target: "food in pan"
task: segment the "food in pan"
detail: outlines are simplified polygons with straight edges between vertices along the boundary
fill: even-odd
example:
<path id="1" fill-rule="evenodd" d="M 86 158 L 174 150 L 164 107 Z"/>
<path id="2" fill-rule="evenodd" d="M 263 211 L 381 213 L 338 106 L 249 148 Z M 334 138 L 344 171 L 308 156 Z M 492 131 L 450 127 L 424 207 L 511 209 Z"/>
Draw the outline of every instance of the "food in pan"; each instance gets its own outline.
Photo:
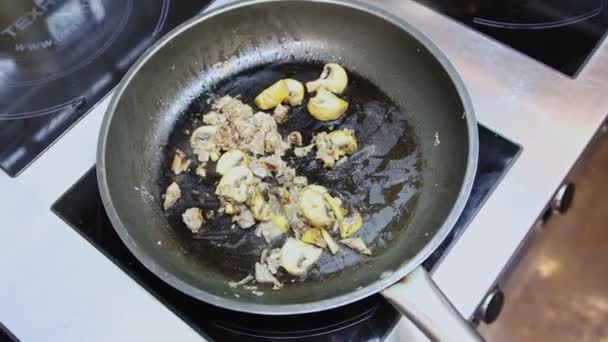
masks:
<path id="1" fill-rule="evenodd" d="M 288 120 L 291 107 L 305 105 L 305 86 L 299 81 L 287 78 L 277 81 L 262 91 L 254 100 L 255 106 L 262 111 L 257 111 L 236 97 L 224 96 L 212 102 L 212 110 L 202 116 L 203 125 L 195 129 L 190 137 L 190 146 L 194 156 L 191 160 L 183 151 L 176 149 L 171 168 L 176 176 L 190 171 L 195 163 L 194 172 L 202 178 L 216 173 L 219 177 L 214 194 L 219 200 L 218 214 L 229 216 L 236 227 L 245 230 L 251 229 L 261 242 L 268 245 L 259 261 L 252 260 L 254 279 L 259 283 L 273 284 L 274 290 L 284 286 L 276 277 L 280 269 L 295 277 L 303 277 L 325 252 L 332 255 L 340 254 L 343 246 L 365 255 L 372 254 L 360 237 L 354 237 L 363 226 L 362 215 L 354 208 L 349 208 L 343 203 L 339 193 L 321 185 L 310 183 L 308 178 L 298 174 L 292 163 L 294 159 L 303 158 L 315 151 L 314 158 L 326 171 L 344 162 L 358 150 L 355 133 L 347 128 L 315 132 L 306 146 L 302 133 L 293 131 L 283 136 L 278 128 Z M 320 121 L 336 120 L 344 115 L 348 108 L 348 102 L 336 96 L 345 92 L 348 82 L 346 71 L 339 64 L 326 64 L 319 79 L 306 84 L 307 92 L 317 93 L 308 99 L 307 108 L 310 115 Z M 188 208 L 182 215 L 183 224 L 194 234 L 206 234 L 204 213 L 200 208 Z M 178 184 L 174 181 L 166 190 L 163 207 L 168 211 L 182 195 Z"/>

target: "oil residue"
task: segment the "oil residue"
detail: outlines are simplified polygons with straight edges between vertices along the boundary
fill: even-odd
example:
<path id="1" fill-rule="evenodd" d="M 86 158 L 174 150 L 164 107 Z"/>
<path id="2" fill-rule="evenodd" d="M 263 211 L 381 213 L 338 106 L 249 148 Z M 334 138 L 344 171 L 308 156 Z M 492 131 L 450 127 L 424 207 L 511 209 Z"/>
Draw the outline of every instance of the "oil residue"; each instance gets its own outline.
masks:
<path id="1" fill-rule="evenodd" d="M 283 135 L 293 131 L 301 131 L 306 145 L 317 132 L 346 128 L 354 130 L 360 149 L 347 162 L 327 171 L 314 157 L 314 153 L 303 160 L 286 155 L 300 175 L 308 176 L 309 183 L 322 185 L 341 197 L 348 208 L 360 210 L 365 223 L 358 234 L 376 254 L 380 253 L 403 228 L 416 202 L 416 194 L 421 182 L 420 171 L 421 159 L 414 130 L 406 120 L 406 109 L 398 106 L 378 87 L 353 71 L 347 70 L 349 74 L 349 86 L 341 97 L 349 102 L 348 112 L 342 119 L 330 122 L 318 122 L 306 112 L 307 97 L 303 105 L 290 109 L 288 121 L 279 128 Z M 193 102 L 176 123 L 164 151 L 165 157 L 157 184 L 163 190 L 174 180 L 180 184 L 183 198 L 168 213 L 168 223 L 176 233 L 184 252 L 193 254 L 208 268 L 215 269 L 234 279 L 250 274 L 262 251 L 269 246 L 254 234 L 254 229 L 244 230 L 234 226 L 228 216 L 211 215 L 204 230 L 194 237 L 181 221 L 181 213 L 188 207 L 201 207 L 207 214 L 216 212 L 219 202 L 214 193 L 219 176 L 213 172 L 215 165 L 208 165 L 206 178 L 197 177 L 193 171 L 175 177 L 170 171 L 170 163 L 177 148 L 195 159 L 188 142 L 191 132 L 202 124 L 202 116 L 210 110 L 210 104 L 215 97 L 227 95 L 236 97 L 253 106 L 253 100 L 264 88 L 283 78 L 294 78 L 304 83 L 318 78 L 323 66 L 321 62 L 283 63 L 262 65 L 239 73 L 220 82 Z M 302 281 L 318 279 L 356 265 L 366 258 L 344 247 L 335 257 L 326 252 L 317 264 Z M 285 239 L 277 239 L 271 247 L 279 247 Z"/>

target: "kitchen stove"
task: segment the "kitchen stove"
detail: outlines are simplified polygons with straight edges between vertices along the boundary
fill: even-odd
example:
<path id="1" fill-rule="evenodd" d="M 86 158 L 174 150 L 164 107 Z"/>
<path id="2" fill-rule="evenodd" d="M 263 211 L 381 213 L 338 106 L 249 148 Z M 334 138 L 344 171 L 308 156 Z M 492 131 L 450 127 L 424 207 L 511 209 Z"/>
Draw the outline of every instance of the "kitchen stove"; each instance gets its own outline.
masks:
<path id="1" fill-rule="evenodd" d="M 0 168 L 12 176 L 16 176 L 80 119 L 115 86 L 140 54 L 165 33 L 202 10 L 211 1 L 180 1 L 160 0 L 146 1 L 145 6 L 134 0 L 117 1 L 107 0 L 46 0 L 28 1 L 0 0 Z"/>
<path id="2" fill-rule="evenodd" d="M 267 316 L 239 313 L 212 306 L 190 297 L 171 287 L 146 269 L 129 251 L 115 232 L 105 212 L 98 189 L 95 168 L 85 175 L 53 205 L 53 211 L 119 267 L 204 337 L 218 341 L 237 340 L 259 341 L 285 339 L 307 341 L 380 341 L 389 333 L 400 317 L 399 313 L 380 296 L 376 295 L 346 306 L 318 313 L 295 316 Z M 435 253 L 426 260 L 424 266 L 431 271 L 462 233 L 513 163 L 521 150 L 519 146 L 481 126 L 479 126 L 480 146 L 478 170 L 471 195 L 460 218 L 450 234 Z"/>

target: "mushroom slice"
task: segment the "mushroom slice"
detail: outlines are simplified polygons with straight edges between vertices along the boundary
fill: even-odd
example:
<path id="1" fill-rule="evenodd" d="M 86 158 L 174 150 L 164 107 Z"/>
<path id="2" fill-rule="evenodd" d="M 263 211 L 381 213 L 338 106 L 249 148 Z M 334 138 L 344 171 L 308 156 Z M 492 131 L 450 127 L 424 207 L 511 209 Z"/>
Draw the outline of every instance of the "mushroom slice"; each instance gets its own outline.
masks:
<path id="1" fill-rule="evenodd" d="M 279 104 L 283 102 L 289 95 L 289 89 L 287 83 L 283 80 L 279 80 L 271 86 L 267 88 L 263 91 L 256 97 L 254 101 L 257 107 L 262 110 L 266 110 L 271 109 L 275 107 Z"/>
<path id="2" fill-rule="evenodd" d="M 256 262 L 255 265 L 255 278 L 258 283 L 270 283 L 274 284 L 274 288 L 277 289 L 281 288 L 283 285 L 272 273 L 267 265 Z"/>
<path id="3" fill-rule="evenodd" d="M 172 182 L 167 189 L 165 194 L 163 195 L 164 199 L 164 203 L 163 204 L 164 210 L 166 210 L 173 206 L 181 197 L 181 190 L 179 186 L 176 182 Z"/>
<path id="4" fill-rule="evenodd" d="M 320 229 L 321 234 L 328 247 L 331 252 L 331 253 L 335 255 L 340 249 L 339 245 L 335 242 L 331 236 L 326 230 L 322 229 Z"/>
<path id="5" fill-rule="evenodd" d="M 182 215 L 182 220 L 189 230 L 196 234 L 200 229 L 204 223 L 204 219 L 202 211 L 200 208 L 188 208 Z"/>
<path id="6" fill-rule="evenodd" d="M 310 99 L 307 107 L 309 114 L 319 121 L 330 121 L 339 119 L 347 110 L 349 106 L 348 102 L 341 99 L 329 91 L 323 88 L 322 88 L 317 91 L 317 95 Z"/>
<path id="7" fill-rule="evenodd" d="M 358 146 L 354 136 L 353 132 L 349 130 L 337 130 L 329 133 L 328 135 L 334 149 L 335 148 L 338 150 L 339 156 L 350 155 L 357 151 Z"/>
<path id="8" fill-rule="evenodd" d="M 253 183 L 254 177 L 251 171 L 246 167 L 242 166 L 232 167 L 227 174 L 222 177 L 216 190 L 216 194 L 229 200 L 239 203 L 244 203 L 247 199 L 249 186 Z"/>
<path id="9" fill-rule="evenodd" d="M 259 221 L 268 221 L 270 218 L 270 207 L 259 189 L 256 189 L 248 202 L 250 208 L 252 213 L 253 213 L 253 217 Z"/>
<path id="10" fill-rule="evenodd" d="M 363 240 L 364 239 L 357 237 L 359 238 L 352 238 L 342 239 L 340 242 L 346 246 L 352 249 L 361 254 L 368 255 L 372 255 L 372 251 L 368 249 Z"/>
<path id="11" fill-rule="evenodd" d="M 193 148 L 197 145 L 198 142 L 203 141 L 209 141 L 213 140 L 214 137 L 218 130 L 218 127 L 215 126 L 205 125 L 196 129 L 192 134 L 190 139 L 190 143 Z"/>
<path id="12" fill-rule="evenodd" d="M 296 276 L 303 276 L 320 257 L 322 253 L 322 249 L 308 244 L 294 238 L 288 238 L 284 245 L 282 246 L 279 264 L 290 274 Z"/>
<path id="13" fill-rule="evenodd" d="M 348 216 L 343 219 L 340 225 L 340 232 L 341 238 L 345 239 L 351 236 L 357 232 L 362 226 L 363 222 L 361 214 L 356 211 L 354 213 Z"/>
<path id="14" fill-rule="evenodd" d="M 249 164 L 249 156 L 240 150 L 236 149 L 227 152 L 222 155 L 219 159 L 217 163 L 216 170 L 221 176 L 225 175 L 234 167 L 239 166 L 243 166 L 247 167 Z"/>
<path id="15" fill-rule="evenodd" d="M 286 100 L 290 106 L 297 106 L 303 103 L 304 95 L 304 87 L 302 83 L 296 80 L 292 79 L 284 79 L 285 83 L 286 83 L 288 88 L 289 94 Z"/>
<path id="16" fill-rule="evenodd" d="M 282 214 L 278 214 L 272 213 L 269 216 L 270 222 L 272 223 L 284 233 L 288 231 L 289 227 L 289 222 L 286 216 Z"/>
<path id="17" fill-rule="evenodd" d="M 313 185 L 305 187 L 299 194 L 298 199 L 298 208 L 300 213 L 309 224 L 318 228 L 328 227 L 332 226 L 335 221 L 330 212 L 329 206 L 322 192 Z"/>
<path id="18" fill-rule="evenodd" d="M 187 158 L 187 156 L 182 151 L 178 149 L 175 154 L 173 159 L 171 168 L 174 174 L 178 175 L 187 170 L 191 164 L 191 160 Z"/>
<path id="19" fill-rule="evenodd" d="M 292 131 L 294 132 L 289 133 L 287 137 L 287 140 L 290 144 L 298 146 L 302 146 L 303 140 L 302 134 L 301 133 L 297 131 Z"/>
<path id="20" fill-rule="evenodd" d="M 324 249 L 328 247 L 327 243 L 323 237 L 322 233 L 321 235 L 321 230 L 316 228 L 309 228 L 301 235 L 300 240 L 306 243 L 311 244 Z"/>
<path id="21" fill-rule="evenodd" d="M 314 81 L 308 82 L 306 84 L 306 88 L 309 93 L 317 91 L 321 88 L 325 88 L 332 92 L 336 94 L 340 94 L 344 92 L 348 84 L 348 77 L 346 72 L 344 68 L 338 64 L 332 63 L 325 65 L 322 73 L 319 79 Z"/>

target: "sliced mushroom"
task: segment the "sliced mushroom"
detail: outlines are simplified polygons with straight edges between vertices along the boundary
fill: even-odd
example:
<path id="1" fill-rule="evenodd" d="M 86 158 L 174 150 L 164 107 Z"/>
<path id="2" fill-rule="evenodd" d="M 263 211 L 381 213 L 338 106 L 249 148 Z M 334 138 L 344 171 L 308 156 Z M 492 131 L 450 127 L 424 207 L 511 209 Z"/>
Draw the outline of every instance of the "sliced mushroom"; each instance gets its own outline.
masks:
<path id="1" fill-rule="evenodd" d="M 286 216 L 282 214 L 278 214 L 272 213 L 269 216 L 271 224 L 272 223 L 284 233 L 288 231 L 289 227 L 289 222 Z"/>
<path id="2" fill-rule="evenodd" d="M 346 130 L 339 130 L 333 131 L 328 134 L 333 147 L 337 149 L 340 157 L 346 155 L 350 155 L 357 151 L 358 146 L 356 140 L 352 131 L 344 129 Z"/>
<path id="3" fill-rule="evenodd" d="M 342 239 L 340 242 L 346 246 L 356 251 L 361 254 L 368 255 L 372 255 L 372 251 L 368 249 L 363 240 L 364 239 L 357 237 L 359 238 L 354 238 Z"/>
<path id="4" fill-rule="evenodd" d="M 341 99 L 329 91 L 321 87 L 317 92 L 317 95 L 310 99 L 307 107 L 309 114 L 319 121 L 330 121 L 339 119 L 347 110 L 349 106 L 348 102 Z"/>
<path id="5" fill-rule="evenodd" d="M 247 199 L 249 187 L 253 182 L 254 177 L 251 171 L 246 167 L 242 166 L 238 166 L 233 168 L 225 175 L 221 179 L 216 190 L 216 194 L 237 203 L 244 203 Z"/>
<path id="6" fill-rule="evenodd" d="M 293 107 L 302 104 L 304 97 L 304 85 L 300 82 L 296 80 L 292 79 L 285 79 L 289 92 L 287 100 L 288 104 Z"/>
<path id="7" fill-rule="evenodd" d="M 198 233 L 204 222 L 204 219 L 202 211 L 200 208 L 188 208 L 182 215 L 182 220 L 186 227 L 194 233 Z"/>
<path id="8" fill-rule="evenodd" d="M 223 154 L 217 162 L 216 171 L 218 173 L 221 175 L 225 175 L 234 167 L 239 166 L 243 166 L 247 167 L 249 164 L 249 156 L 240 150 L 236 149 L 227 152 Z"/>
<path id="9" fill-rule="evenodd" d="M 298 200 L 298 208 L 300 213 L 309 224 L 318 228 L 331 227 L 335 221 L 330 212 L 329 204 L 327 202 L 323 194 L 313 186 L 308 186 L 299 193 Z"/>
<path id="10" fill-rule="evenodd" d="M 178 175 L 182 173 L 188 169 L 191 163 L 191 161 L 182 151 L 178 149 L 175 154 L 173 159 L 171 168 L 175 175 Z"/>
<path id="11" fill-rule="evenodd" d="M 270 207 L 268 203 L 264 198 L 264 197 L 259 189 L 256 189 L 250 199 L 248 203 L 252 213 L 255 219 L 259 221 L 268 221 L 270 218 Z"/>
<path id="12" fill-rule="evenodd" d="M 345 239 L 351 236 L 357 232 L 362 226 L 363 222 L 361 214 L 356 211 L 354 213 L 348 216 L 343 219 L 340 225 L 340 232 L 341 238 Z"/>
<path id="13" fill-rule="evenodd" d="M 306 88 L 309 93 L 317 91 L 321 88 L 325 88 L 334 93 L 339 94 L 343 93 L 346 88 L 348 84 L 348 77 L 346 72 L 344 68 L 338 64 L 331 63 L 325 65 L 322 73 L 319 79 L 317 80 L 306 83 Z"/>
<path id="14" fill-rule="evenodd" d="M 324 249 L 327 248 L 327 243 L 323 237 L 322 233 L 321 235 L 321 230 L 316 228 L 309 228 L 301 235 L 300 240 L 309 244 L 311 244 Z"/>
<path id="15" fill-rule="evenodd" d="M 173 206 L 181 197 L 181 190 L 179 186 L 176 182 L 174 182 L 169 185 L 164 195 L 164 201 L 163 206 L 165 210 L 166 210 Z"/>
<path id="16" fill-rule="evenodd" d="M 322 253 L 322 249 L 303 242 L 294 238 L 288 238 L 283 247 L 282 245 L 279 264 L 290 274 L 296 276 L 303 276 L 320 257 Z"/>
<path id="17" fill-rule="evenodd" d="M 267 88 L 263 91 L 256 97 L 254 101 L 257 107 L 262 110 L 266 110 L 271 109 L 275 107 L 289 97 L 289 89 L 287 83 L 283 80 L 279 80 L 271 86 Z"/>
<path id="18" fill-rule="evenodd" d="M 321 234 L 328 247 L 331 252 L 331 253 L 335 255 L 340 249 L 339 245 L 335 242 L 329 233 L 324 229 L 320 229 Z"/>
<path id="19" fill-rule="evenodd" d="M 289 133 L 287 137 L 287 140 L 290 144 L 298 146 L 301 146 L 303 142 L 303 138 L 301 133 L 297 131 L 292 131 L 294 132 Z"/>
<path id="20" fill-rule="evenodd" d="M 213 140 L 214 137 L 218 130 L 218 127 L 215 126 L 205 125 L 196 129 L 192 134 L 190 139 L 190 143 L 192 147 L 196 146 L 198 142 L 203 141 L 208 141 Z"/>

